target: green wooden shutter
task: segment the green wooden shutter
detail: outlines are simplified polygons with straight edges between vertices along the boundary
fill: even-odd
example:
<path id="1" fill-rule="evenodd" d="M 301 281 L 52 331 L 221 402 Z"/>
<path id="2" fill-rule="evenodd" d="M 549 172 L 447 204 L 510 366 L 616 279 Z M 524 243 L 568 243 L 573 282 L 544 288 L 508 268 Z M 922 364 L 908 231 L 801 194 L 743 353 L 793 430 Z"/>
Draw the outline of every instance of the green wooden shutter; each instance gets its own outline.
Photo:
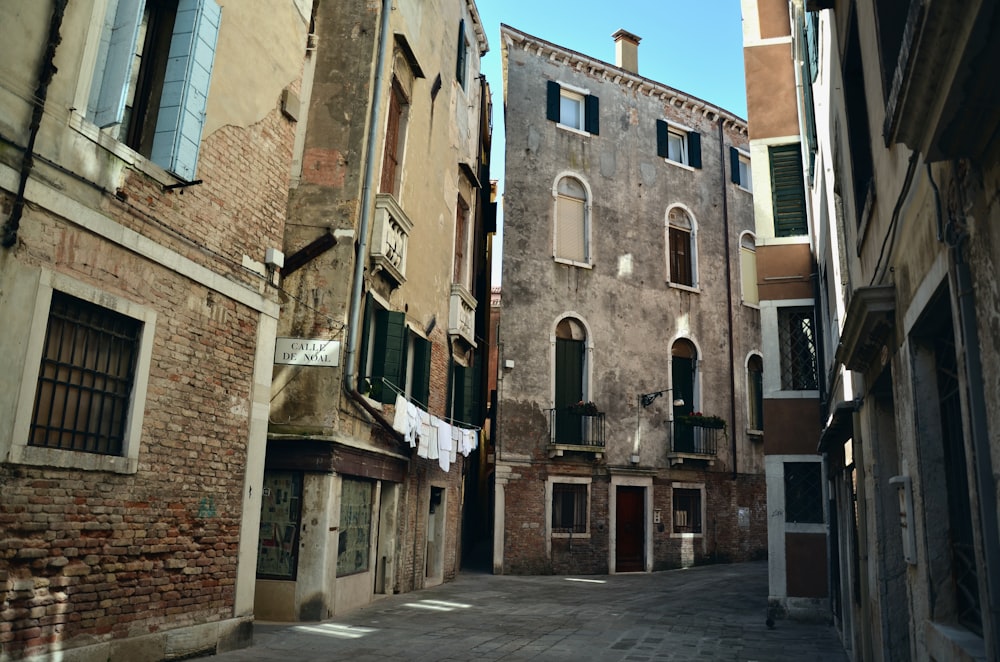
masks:
<path id="1" fill-rule="evenodd" d="M 406 337 L 404 313 L 392 311 L 379 311 L 375 320 L 373 383 L 372 397 L 384 403 L 391 403 L 395 401 L 396 393 L 393 389 L 384 387 L 376 388 L 375 383 L 388 382 L 398 390 L 402 390 L 405 344 Z"/>
<path id="2" fill-rule="evenodd" d="M 666 122 L 662 120 L 656 120 L 657 155 L 664 158 L 667 158 L 669 154 L 669 145 L 668 126 Z"/>
<path id="3" fill-rule="evenodd" d="M 369 292 L 366 296 L 359 356 L 359 361 L 357 373 L 360 379 L 368 378 L 370 383 L 372 375 L 368 369 L 368 356 L 373 352 L 374 348 L 369 346 L 369 340 L 374 317 L 376 312 L 376 306 L 372 296 Z M 355 387 L 362 392 L 366 392 L 360 383 Z"/>
<path id="4" fill-rule="evenodd" d="M 769 156 L 773 206 L 774 231 L 776 237 L 782 237 L 803 235 L 807 233 L 807 225 L 801 151 L 799 142 L 793 144 L 769 147 Z"/>
<path id="5" fill-rule="evenodd" d="M 414 335 L 413 340 L 412 372 L 411 376 L 410 397 L 412 401 L 425 409 L 429 408 L 428 404 L 430 385 L 431 351 L 431 343 L 422 337 Z"/>
<path id="6" fill-rule="evenodd" d="M 560 96 L 561 98 L 560 85 L 554 81 L 547 81 L 547 100 L 546 115 L 548 120 L 556 122 L 560 122 Z"/>
<path id="7" fill-rule="evenodd" d="M 687 133 L 688 143 L 688 155 L 689 165 L 694 168 L 702 169 L 701 143 L 700 134 L 696 132 L 692 131 Z"/>
<path id="8" fill-rule="evenodd" d="M 585 130 L 594 135 L 599 135 L 599 98 L 593 95 L 588 95 L 585 100 Z"/>
<path id="9" fill-rule="evenodd" d="M 731 146 L 729 149 L 731 173 L 731 181 L 737 184 L 741 184 L 739 151 L 736 148 Z"/>

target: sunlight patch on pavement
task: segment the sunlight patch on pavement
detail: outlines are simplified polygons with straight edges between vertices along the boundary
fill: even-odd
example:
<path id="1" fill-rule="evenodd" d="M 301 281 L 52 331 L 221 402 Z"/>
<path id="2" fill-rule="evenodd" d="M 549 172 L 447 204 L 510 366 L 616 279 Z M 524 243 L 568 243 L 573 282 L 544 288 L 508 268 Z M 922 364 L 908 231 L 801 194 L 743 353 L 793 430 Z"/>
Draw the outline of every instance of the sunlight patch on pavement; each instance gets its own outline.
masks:
<path id="1" fill-rule="evenodd" d="M 461 603 L 444 601 L 436 600 L 422 600 L 419 602 L 426 604 L 437 605 L 445 607 L 449 607 L 455 609 L 467 609 L 472 607 L 472 605 Z"/>
<path id="2" fill-rule="evenodd" d="M 378 629 L 328 623 L 314 626 L 296 626 L 292 629 L 298 631 L 344 639 L 356 639 L 378 631 Z"/>
<path id="3" fill-rule="evenodd" d="M 586 583 L 592 583 L 603 584 L 607 583 L 606 580 L 601 580 L 587 579 L 579 578 L 565 577 L 564 579 L 567 581 Z"/>

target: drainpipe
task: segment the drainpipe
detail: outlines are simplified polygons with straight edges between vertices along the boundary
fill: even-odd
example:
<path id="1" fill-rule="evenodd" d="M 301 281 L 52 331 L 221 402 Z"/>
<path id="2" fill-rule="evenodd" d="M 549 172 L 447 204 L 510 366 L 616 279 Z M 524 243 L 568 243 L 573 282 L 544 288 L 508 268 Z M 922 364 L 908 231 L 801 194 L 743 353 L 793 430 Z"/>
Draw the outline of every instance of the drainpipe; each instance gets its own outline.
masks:
<path id="1" fill-rule="evenodd" d="M 372 193 L 378 131 L 386 56 L 390 44 L 389 29 L 392 0 L 383 0 L 379 48 L 376 63 L 368 130 L 360 217 L 356 247 L 355 265 L 349 311 L 347 345 L 343 385 L 344 391 L 386 429 L 402 442 L 403 436 L 395 431 L 389 421 L 359 393 L 356 387 L 356 359 L 360 335 L 359 326 L 363 279 L 368 250 L 368 239 L 372 213 Z"/>
<path id="2" fill-rule="evenodd" d="M 727 162 L 724 135 L 724 120 L 721 116 L 718 122 L 720 146 L 720 165 L 722 200 L 726 272 L 727 304 L 727 324 L 729 359 L 731 378 L 730 415 L 733 426 L 731 437 L 732 479 L 737 479 L 738 473 L 737 467 L 736 422 L 736 404 L 737 378 L 735 364 L 733 319 L 733 298 L 730 237 L 726 167 Z"/>
<path id="3" fill-rule="evenodd" d="M 33 96 L 34 100 L 32 115 L 29 127 L 29 138 L 22 159 L 18 189 L 10 216 L 4 224 L 0 243 L 5 249 L 14 246 L 17 240 L 17 234 L 25 203 L 25 190 L 34 162 L 34 146 L 44 112 L 48 88 L 57 69 L 54 64 L 55 50 L 61 42 L 61 25 L 68 0 L 55 0 L 50 20 L 48 38 L 42 64 L 39 71 L 38 83 Z"/>

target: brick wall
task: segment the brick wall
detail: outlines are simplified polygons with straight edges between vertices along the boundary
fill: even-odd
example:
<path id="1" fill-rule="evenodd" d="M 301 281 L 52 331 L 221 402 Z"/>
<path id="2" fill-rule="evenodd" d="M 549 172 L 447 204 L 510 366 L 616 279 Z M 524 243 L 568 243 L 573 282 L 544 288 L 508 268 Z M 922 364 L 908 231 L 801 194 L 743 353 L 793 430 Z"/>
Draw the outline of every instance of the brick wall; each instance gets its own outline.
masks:
<path id="1" fill-rule="evenodd" d="M 182 275 L 108 242 L 38 208 L 29 208 L 22 223 L 15 259 L 27 266 L 48 268 L 158 312 L 137 473 L 133 475 L 14 465 L 0 465 L 0 648 L 12 659 L 43 652 L 51 645 L 66 648 L 232 618 L 255 354 L 259 313 L 204 287 Z M 117 197 L 90 192 L 84 197 L 118 222 L 227 278 L 257 289 L 262 279 L 240 267 L 244 253 L 261 262 L 266 246 L 281 246 L 288 173 L 294 127 L 276 110 L 252 127 L 225 127 L 203 140 L 198 175 L 204 183 L 169 193 L 143 175 L 129 173 Z"/>

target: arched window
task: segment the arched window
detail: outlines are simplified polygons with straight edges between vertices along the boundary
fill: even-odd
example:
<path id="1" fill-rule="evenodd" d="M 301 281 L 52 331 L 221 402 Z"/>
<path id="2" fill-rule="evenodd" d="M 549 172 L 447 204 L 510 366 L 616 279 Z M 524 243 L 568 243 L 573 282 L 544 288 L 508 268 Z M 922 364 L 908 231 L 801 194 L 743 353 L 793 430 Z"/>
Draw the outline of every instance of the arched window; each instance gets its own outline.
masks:
<path id="1" fill-rule="evenodd" d="M 758 305 L 759 301 L 755 240 L 753 234 L 747 232 L 741 235 L 740 248 L 741 286 L 742 300 L 744 304 Z"/>
<path id="2" fill-rule="evenodd" d="M 555 207 L 554 252 L 555 258 L 578 263 L 590 263 L 589 244 L 589 219 L 587 190 L 581 181 L 573 177 L 566 176 L 559 179 L 555 191 L 556 203 Z"/>
<path id="3" fill-rule="evenodd" d="M 752 354 L 747 361 L 747 376 L 748 430 L 763 431 L 763 368 L 762 357 L 758 354 Z"/>
<path id="4" fill-rule="evenodd" d="M 695 226 L 693 218 L 687 211 L 679 207 L 672 207 L 668 213 L 668 226 L 667 241 L 669 279 L 670 283 L 694 287 L 696 283 L 695 252 Z"/>
<path id="5" fill-rule="evenodd" d="M 555 338 L 554 386 L 554 402 L 556 410 L 556 422 L 555 439 L 557 443 L 581 443 L 582 439 L 581 417 L 573 414 L 565 408 L 588 399 L 586 379 L 586 329 L 579 320 L 572 318 L 564 318 L 557 324 Z"/>
<path id="6" fill-rule="evenodd" d="M 678 339 L 673 344 L 671 350 L 672 363 L 673 415 L 674 419 L 689 415 L 696 410 L 696 387 L 697 351 L 693 343 L 684 339 Z M 675 426 L 672 450 L 676 452 L 692 452 L 694 448 L 694 436 L 693 427 L 685 426 Z"/>

